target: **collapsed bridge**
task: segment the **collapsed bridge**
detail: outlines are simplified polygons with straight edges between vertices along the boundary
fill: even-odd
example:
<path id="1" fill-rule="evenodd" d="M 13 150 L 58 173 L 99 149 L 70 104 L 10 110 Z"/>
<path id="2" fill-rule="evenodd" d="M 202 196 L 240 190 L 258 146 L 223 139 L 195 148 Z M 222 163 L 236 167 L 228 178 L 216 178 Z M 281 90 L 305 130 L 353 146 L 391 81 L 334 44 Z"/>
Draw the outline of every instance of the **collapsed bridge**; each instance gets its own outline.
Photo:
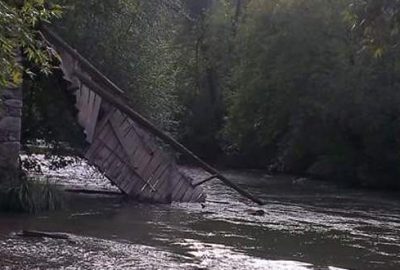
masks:
<path id="1" fill-rule="evenodd" d="M 78 122 L 84 130 L 89 147 L 85 151 L 84 156 L 90 164 L 96 167 L 114 184 L 124 193 L 137 200 L 159 203 L 182 202 L 201 202 L 205 200 L 205 195 L 201 185 L 213 179 L 218 179 L 237 191 L 242 195 L 257 203 L 262 204 L 260 200 L 243 190 L 171 137 L 153 125 L 149 121 L 133 110 L 124 92 L 99 71 L 87 60 L 52 31 L 46 27 L 42 27 L 41 32 L 46 41 L 58 54 L 60 58 L 60 67 L 63 72 L 64 79 L 69 82 L 68 91 L 75 95 L 78 112 Z M 160 139 L 177 151 L 185 155 L 203 169 L 210 173 L 211 177 L 198 182 L 179 171 L 175 158 L 164 151 L 157 143 L 157 139 Z"/>

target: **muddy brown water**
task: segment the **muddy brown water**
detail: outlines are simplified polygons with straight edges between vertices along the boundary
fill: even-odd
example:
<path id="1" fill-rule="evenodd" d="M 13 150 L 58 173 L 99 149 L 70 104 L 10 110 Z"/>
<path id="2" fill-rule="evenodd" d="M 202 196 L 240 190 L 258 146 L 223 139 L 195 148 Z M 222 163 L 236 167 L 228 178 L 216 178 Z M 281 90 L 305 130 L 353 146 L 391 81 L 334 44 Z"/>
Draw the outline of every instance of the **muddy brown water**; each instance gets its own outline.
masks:
<path id="1" fill-rule="evenodd" d="M 208 183 L 205 187 L 208 197 L 204 207 L 199 204 L 150 205 L 131 202 L 119 197 L 68 195 L 66 210 L 41 214 L 36 216 L 13 214 L 0 214 L 0 269 L 230 269 L 270 269 L 274 270 L 327 269 L 331 270 L 346 269 L 400 269 L 400 202 L 398 195 L 341 188 L 330 184 L 288 177 L 273 177 L 260 172 L 231 172 L 226 174 L 241 186 L 258 195 L 266 202 L 265 206 L 259 207 L 239 197 L 235 192 L 216 182 Z M 19 237 L 14 234 L 23 229 L 71 233 L 71 240 L 27 238 Z M 251 211 L 260 209 L 265 211 L 265 216 L 253 216 Z M 201 177 L 201 172 L 191 168 L 190 173 Z"/>

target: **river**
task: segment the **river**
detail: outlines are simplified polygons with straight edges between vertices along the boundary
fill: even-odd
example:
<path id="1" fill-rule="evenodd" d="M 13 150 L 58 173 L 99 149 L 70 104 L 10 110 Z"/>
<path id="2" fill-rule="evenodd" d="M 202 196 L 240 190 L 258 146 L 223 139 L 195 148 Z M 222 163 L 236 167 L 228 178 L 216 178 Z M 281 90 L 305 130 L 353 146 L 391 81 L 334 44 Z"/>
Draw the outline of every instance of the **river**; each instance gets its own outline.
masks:
<path id="1" fill-rule="evenodd" d="M 44 213 L 36 216 L 16 214 L 0 214 L 0 269 L 213 269 L 230 270 L 263 269 L 280 270 L 325 269 L 329 270 L 350 269 L 400 269 L 400 201 L 398 195 L 345 188 L 326 183 L 286 176 L 273 176 L 260 172 L 226 171 L 226 175 L 243 187 L 262 198 L 267 205 L 259 207 L 241 198 L 234 192 L 216 181 L 204 185 L 208 196 L 205 204 L 148 205 L 129 201 L 119 196 L 101 196 L 69 194 L 66 199 L 66 209 L 51 213 Z M 28 238 L 15 235 L 23 229 L 71 233 L 71 240 Z M 198 177 L 205 177 L 197 169 L 185 169 L 188 173 Z M 264 216 L 252 216 L 252 210 L 265 210 Z"/>

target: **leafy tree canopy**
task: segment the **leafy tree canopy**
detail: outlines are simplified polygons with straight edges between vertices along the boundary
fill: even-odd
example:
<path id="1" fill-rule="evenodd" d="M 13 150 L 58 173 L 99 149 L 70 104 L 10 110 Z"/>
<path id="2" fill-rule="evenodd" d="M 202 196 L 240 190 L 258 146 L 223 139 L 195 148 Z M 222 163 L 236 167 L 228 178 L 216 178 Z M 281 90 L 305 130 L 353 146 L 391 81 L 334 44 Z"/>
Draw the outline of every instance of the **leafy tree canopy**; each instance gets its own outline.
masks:
<path id="1" fill-rule="evenodd" d="M 61 7 L 57 5 L 49 5 L 43 0 L 28 0 L 20 1 L 6 0 L 0 2 L 0 85 L 3 86 L 9 85 L 10 83 L 16 85 L 22 82 L 23 71 L 31 75 L 31 70 L 24 70 L 17 57 L 21 48 L 28 60 L 36 64 L 43 73 L 49 73 L 51 68 L 51 60 L 54 54 L 39 37 L 36 28 L 39 22 L 50 22 L 51 19 L 60 17 L 61 13 Z"/>

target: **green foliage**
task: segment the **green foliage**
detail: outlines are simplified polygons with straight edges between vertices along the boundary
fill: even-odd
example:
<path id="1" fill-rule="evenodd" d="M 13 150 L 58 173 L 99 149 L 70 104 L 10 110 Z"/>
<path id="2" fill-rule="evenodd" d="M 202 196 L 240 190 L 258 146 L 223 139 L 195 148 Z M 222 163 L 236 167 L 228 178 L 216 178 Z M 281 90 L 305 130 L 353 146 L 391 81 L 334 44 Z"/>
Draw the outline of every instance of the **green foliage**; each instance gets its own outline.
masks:
<path id="1" fill-rule="evenodd" d="M 58 18 L 61 14 L 61 7 L 57 5 L 53 5 L 49 8 L 44 0 L 36 0 L 14 1 L 11 0 L 7 1 L 0 1 L 0 86 L 6 86 L 10 84 L 14 85 L 18 85 L 22 83 L 23 72 L 27 72 L 28 74 L 32 75 L 31 71 L 23 68 L 18 57 L 20 50 L 26 55 L 27 59 L 38 66 L 41 72 L 48 74 L 51 68 L 51 63 L 54 53 L 42 40 L 38 38 L 38 33 L 35 29 L 39 22 L 48 22 L 53 18 Z"/>

